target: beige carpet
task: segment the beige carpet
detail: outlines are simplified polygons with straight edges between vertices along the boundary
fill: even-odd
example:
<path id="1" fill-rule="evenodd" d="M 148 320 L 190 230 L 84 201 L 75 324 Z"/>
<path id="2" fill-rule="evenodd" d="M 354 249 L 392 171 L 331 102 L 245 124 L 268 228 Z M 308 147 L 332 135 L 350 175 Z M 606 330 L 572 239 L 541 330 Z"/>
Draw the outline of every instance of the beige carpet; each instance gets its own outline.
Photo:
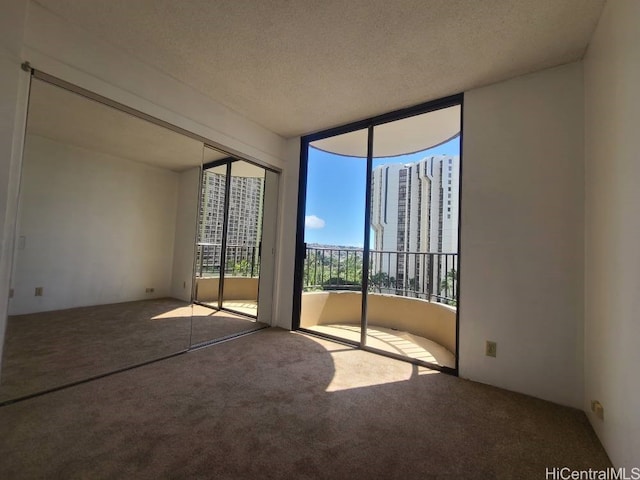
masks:
<path id="1" fill-rule="evenodd" d="M 195 305 L 193 311 L 190 304 L 176 299 L 158 299 L 85 307 L 9 317 L 3 354 L 2 371 L 0 375 L 0 402 L 67 384 L 182 351 L 195 344 L 245 332 L 264 326 L 244 317 Z M 191 324 L 193 313 L 193 331 Z"/>
<path id="2" fill-rule="evenodd" d="M 268 327 L 268 325 L 246 317 L 225 311 L 218 311 L 203 305 L 193 304 L 191 345 L 196 345 L 218 339 L 236 335 Z"/>
<path id="3" fill-rule="evenodd" d="M 0 408 L 0 479 L 259 479 L 544 479 L 546 467 L 603 468 L 610 465 L 583 412 L 416 367 L 410 364 L 308 336 L 268 328 L 240 338 L 63 390 Z"/>

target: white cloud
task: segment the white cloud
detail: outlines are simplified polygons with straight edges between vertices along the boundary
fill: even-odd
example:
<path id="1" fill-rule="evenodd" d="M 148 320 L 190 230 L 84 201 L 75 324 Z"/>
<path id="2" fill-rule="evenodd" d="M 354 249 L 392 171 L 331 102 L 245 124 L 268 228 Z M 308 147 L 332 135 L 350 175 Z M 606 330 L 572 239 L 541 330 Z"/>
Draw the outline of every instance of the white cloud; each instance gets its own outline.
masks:
<path id="1" fill-rule="evenodd" d="M 309 216 L 305 216 L 305 226 L 306 228 L 315 229 L 320 229 L 324 228 L 325 224 L 324 220 L 314 215 L 307 215 Z"/>

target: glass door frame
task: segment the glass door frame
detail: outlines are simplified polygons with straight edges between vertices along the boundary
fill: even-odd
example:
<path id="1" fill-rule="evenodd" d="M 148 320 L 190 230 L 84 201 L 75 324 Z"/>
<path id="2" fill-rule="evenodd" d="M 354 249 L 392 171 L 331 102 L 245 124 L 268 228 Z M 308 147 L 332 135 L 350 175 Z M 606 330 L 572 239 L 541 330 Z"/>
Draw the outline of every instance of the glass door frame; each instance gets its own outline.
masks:
<path id="1" fill-rule="evenodd" d="M 367 346 L 367 302 L 369 281 L 371 205 L 371 185 L 373 158 L 374 127 L 415 116 L 455 106 L 460 106 L 460 172 L 459 181 L 462 186 L 463 164 L 463 140 L 464 94 L 460 93 L 439 99 L 318 132 L 301 137 L 298 188 L 298 205 L 292 317 L 292 330 L 298 330 L 315 335 L 321 336 L 362 349 L 458 376 L 459 366 L 459 339 L 460 293 L 461 247 L 460 236 L 461 230 L 462 188 L 459 188 L 458 199 L 459 204 L 458 239 L 458 258 L 456 300 L 455 343 L 456 347 L 455 368 L 446 367 L 372 348 Z M 362 297 L 360 327 L 360 342 L 355 342 L 310 330 L 300 326 L 301 319 L 304 269 L 304 262 L 306 255 L 306 244 L 304 240 L 309 149 L 313 142 L 367 128 L 367 152 L 365 216 L 362 275 Z"/>
<path id="2" fill-rule="evenodd" d="M 230 201 L 232 170 L 233 163 L 238 162 L 243 162 L 265 170 L 265 186 L 267 172 L 272 172 L 279 175 L 279 170 L 272 169 L 258 163 L 240 157 L 230 156 L 208 162 L 203 164 L 201 170 L 199 201 L 201 203 L 204 186 L 203 181 L 206 170 L 217 167 L 226 166 L 224 193 L 223 220 L 223 226 L 220 255 L 220 274 L 218 284 L 218 298 L 217 296 L 216 307 L 209 303 L 204 303 L 197 300 L 196 286 L 197 282 L 193 281 L 194 289 L 192 295 L 193 303 L 205 306 L 213 309 L 217 311 L 223 311 L 258 320 L 258 309 L 255 315 L 231 309 L 223 306 L 224 296 L 224 287 L 226 263 L 226 254 Z M 204 147 L 225 153 L 218 148 L 205 143 Z M 258 247 L 258 256 L 261 261 L 261 249 L 262 237 Z M 196 239 L 196 248 L 200 243 L 199 232 Z M 197 255 L 194 258 L 194 276 L 197 271 L 195 263 Z M 257 301 L 259 310 L 259 299 L 260 295 L 258 290 Z M 262 203 L 266 200 L 263 193 Z M 263 222 L 264 218 L 259 220 Z M 201 207 L 198 210 L 200 213 Z"/>
<path id="3" fill-rule="evenodd" d="M 213 168 L 225 165 L 225 180 L 224 193 L 223 216 L 223 226 L 220 253 L 220 270 L 218 284 L 217 306 L 215 307 L 209 304 L 202 304 L 206 306 L 213 308 L 218 311 L 223 310 L 222 303 L 222 299 L 224 279 L 224 270 L 226 266 L 226 251 L 228 224 L 228 213 L 229 205 L 231 164 L 238 159 L 229 156 L 222 159 L 212 161 L 202 165 L 200 185 L 200 191 L 199 198 L 201 203 L 203 191 L 205 187 L 203 181 L 207 170 Z M 200 303 L 197 299 L 194 294 L 194 303 Z M 200 238 L 197 238 L 197 244 L 200 245 Z M 205 149 L 210 148 L 205 145 Z M 203 262 L 201 257 L 200 262 Z"/>

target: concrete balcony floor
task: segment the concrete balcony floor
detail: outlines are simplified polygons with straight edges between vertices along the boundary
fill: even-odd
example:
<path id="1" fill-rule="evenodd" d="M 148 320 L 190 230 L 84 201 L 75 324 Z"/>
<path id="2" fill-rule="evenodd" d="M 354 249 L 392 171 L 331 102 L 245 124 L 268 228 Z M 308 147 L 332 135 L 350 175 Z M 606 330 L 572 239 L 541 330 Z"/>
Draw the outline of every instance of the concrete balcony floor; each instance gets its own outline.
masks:
<path id="1" fill-rule="evenodd" d="M 257 300 L 223 300 L 222 305 L 224 308 L 248 315 L 257 316 L 258 305 L 257 304 Z"/>
<path id="2" fill-rule="evenodd" d="M 411 358 L 446 367 L 455 368 L 455 356 L 444 347 L 433 341 L 407 332 L 378 326 L 367 326 L 367 346 Z M 330 324 L 326 325 L 316 325 L 308 328 L 309 330 L 356 342 L 360 342 L 360 326 L 356 324 Z"/>
<path id="3" fill-rule="evenodd" d="M 257 316 L 257 310 L 258 308 L 256 300 L 224 300 L 221 305 L 226 309 L 247 315 L 253 316 Z M 218 306 L 218 301 L 212 302 L 200 302 L 208 306 L 217 310 Z"/>

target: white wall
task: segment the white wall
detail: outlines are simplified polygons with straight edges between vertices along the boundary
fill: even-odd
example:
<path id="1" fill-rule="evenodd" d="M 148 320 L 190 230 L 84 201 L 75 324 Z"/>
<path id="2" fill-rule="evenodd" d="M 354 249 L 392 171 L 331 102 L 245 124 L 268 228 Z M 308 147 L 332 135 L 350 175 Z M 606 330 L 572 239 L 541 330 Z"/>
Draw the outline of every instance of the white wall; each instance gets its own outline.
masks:
<path id="1" fill-rule="evenodd" d="M 269 325 L 274 324 L 274 314 L 275 294 L 277 238 L 279 222 L 278 216 L 280 195 L 279 190 L 279 174 L 266 170 L 265 174 L 262 228 L 260 268 L 258 307 L 258 320 Z"/>
<path id="2" fill-rule="evenodd" d="M 27 7 L 27 0 L 14 0 L 0 2 L 0 362 L 2 358 L 6 320 L 5 312 L 7 307 L 15 228 L 15 218 L 17 207 L 20 164 L 22 155 L 22 144 L 26 112 L 28 74 L 20 70 L 22 44 Z"/>
<path id="3" fill-rule="evenodd" d="M 186 301 L 191 301 L 196 236 L 198 219 L 198 199 L 200 184 L 200 167 L 196 167 L 179 173 L 178 199 L 175 229 L 171 290 L 171 296 Z"/>
<path id="4" fill-rule="evenodd" d="M 585 275 L 585 408 L 596 431 L 615 466 L 640 467 L 640 356 L 640 296 L 637 289 L 640 284 L 640 190 L 638 186 L 640 175 L 640 57 L 638 50 L 640 43 L 640 3 L 636 0 L 616 0 L 607 2 L 585 58 L 586 217 L 585 234 L 586 252 Z M 604 420 L 597 419 L 590 411 L 589 402 L 595 399 L 604 405 Z"/>
<path id="5" fill-rule="evenodd" d="M 99 304 L 104 304 L 148 298 L 169 296 L 171 288 L 179 175 L 173 172 L 28 134 L 25 146 L 21 183 L 18 230 L 25 247 L 19 242 L 13 281 L 14 297 L 10 300 L 9 313 L 13 315 Z M 43 287 L 45 295 L 35 297 L 35 287 Z M 147 286 L 156 289 L 153 294 L 144 293 Z"/>
<path id="6" fill-rule="evenodd" d="M 465 93 L 464 110 L 461 222 L 460 376 L 579 408 L 583 406 L 583 159 L 583 88 L 581 63 L 575 63 L 524 76 Z M 491 358 L 484 355 L 485 340 L 497 341 L 497 358 Z"/>
<path id="7" fill-rule="evenodd" d="M 295 267 L 296 233 L 298 194 L 298 179 L 300 156 L 300 138 L 293 138 L 288 140 L 285 155 L 287 167 L 280 176 L 279 191 L 279 231 L 277 247 L 278 251 L 278 265 L 276 273 L 275 309 L 276 315 L 273 325 L 288 329 L 292 328 L 292 317 L 294 282 L 293 275 Z"/>

